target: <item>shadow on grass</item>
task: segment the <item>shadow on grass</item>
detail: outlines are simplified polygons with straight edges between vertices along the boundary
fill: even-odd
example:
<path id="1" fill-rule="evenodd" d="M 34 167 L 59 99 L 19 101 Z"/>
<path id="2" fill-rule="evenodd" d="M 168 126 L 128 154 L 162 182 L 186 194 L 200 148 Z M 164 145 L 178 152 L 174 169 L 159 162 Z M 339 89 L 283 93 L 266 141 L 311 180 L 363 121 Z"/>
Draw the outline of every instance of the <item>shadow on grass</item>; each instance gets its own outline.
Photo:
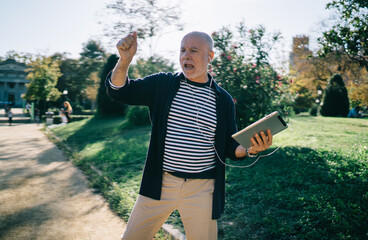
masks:
<path id="1" fill-rule="evenodd" d="M 86 122 L 78 129 L 66 138 L 65 142 L 72 147 L 74 154 L 73 159 L 74 163 L 88 175 L 90 184 L 94 188 L 99 191 L 105 196 L 113 210 L 126 221 L 136 199 L 148 148 L 151 126 L 135 127 L 128 124 L 124 119 L 114 118 L 100 118 L 94 117 Z"/>
<path id="2" fill-rule="evenodd" d="M 241 169 L 235 168 L 227 168 L 226 200 L 227 200 L 225 212 L 219 223 L 219 239 L 364 239 L 368 238 L 368 176 L 368 164 L 365 156 L 353 155 L 349 157 L 338 153 L 299 147 L 284 147 L 270 157 L 261 159 L 257 164 L 250 168 Z M 121 120 L 93 118 L 68 137 L 66 141 L 81 152 L 81 157 L 75 161 L 87 174 L 93 187 L 97 188 L 105 195 L 115 212 L 119 214 L 123 219 L 127 220 L 138 191 L 147 151 L 150 132 L 150 127 L 131 128 Z M 102 177 L 90 169 L 91 164 L 101 171 Z M 180 223 L 179 217 L 172 217 L 170 223 Z M 87 151 L 93 151 L 96 145 L 100 148 L 91 155 Z M 238 165 L 247 165 L 246 161 Z"/>
<path id="3" fill-rule="evenodd" d="M 68 142 L 74 141 L 75 144 L 78 144 L 78 149 L 84 151 L 85 154 L 82 161 L 92 163 L 108 177 L 112 182 L 124 182 L 140 174 L 143 169 L 146 157 L 146 153 L 148 148 L 150 133 L 150 126 L 138 127 L 132 127 L 124 121 L 120 119 L 112 118 L 103 119 L 99 118 L 93 118 L 79 130 L 67 139 Z M 92 154 L 87 153 L 90 151 L 93 152 L 97 142 L 100 149 Z"/>
<path id="4" fill-rule="evenodd" d="M 368 184 L 368 166 L 367 161 L 360 158 L 355 159 L 344 157 L 336 153 L 298 147 L 285 147 L 270 157 L 261 159 L 254 167 L 246 169 L 232 168 L 227 168 L 227 202 L 224 216 L 219 223 L 219 238 L 224 239 L 366 239 L 368 235 Z"/>

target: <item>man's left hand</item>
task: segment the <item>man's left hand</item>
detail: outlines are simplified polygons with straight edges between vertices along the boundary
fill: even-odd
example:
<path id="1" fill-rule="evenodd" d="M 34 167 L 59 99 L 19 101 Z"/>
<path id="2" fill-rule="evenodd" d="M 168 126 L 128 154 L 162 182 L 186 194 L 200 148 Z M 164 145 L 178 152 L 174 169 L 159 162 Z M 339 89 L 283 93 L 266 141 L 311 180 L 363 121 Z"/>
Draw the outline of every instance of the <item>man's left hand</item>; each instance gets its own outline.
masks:
<path id="1" fill-rule="evenodd" d="M 248 149 L 248 153 L 256 155 L 257 154 L 268 149 L 272 144 L 272 135 L 270 130 L 267 130 L 267 137 L 266 135 L 263 131 L 259 134 L 255 134 L 255 136 L 251 138 L 253 145 L 252 147 Z"/>

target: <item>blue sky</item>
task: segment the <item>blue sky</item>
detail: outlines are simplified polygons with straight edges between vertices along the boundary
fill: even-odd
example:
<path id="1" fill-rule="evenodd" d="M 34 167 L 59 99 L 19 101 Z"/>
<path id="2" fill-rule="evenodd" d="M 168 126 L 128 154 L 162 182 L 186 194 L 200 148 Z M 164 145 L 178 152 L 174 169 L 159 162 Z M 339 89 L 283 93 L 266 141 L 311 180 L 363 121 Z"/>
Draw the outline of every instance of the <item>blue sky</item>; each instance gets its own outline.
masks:
<path id="1" fill-rule="evenodd" d="M 109 25 L 107 13 L 103 8 L 110 0 L 0 0 L 0 28 L 1 32 L 0 43 L 0 55 L 4 56 L 6 52 L 13 50 L 20 52 L 50 54 L 57 52 L 69 52 L 71 57 L 78 57 L 84 43 L 89 39 L 97 39 L 103 35 L 103 27 Z M 293 36 L 300 34 L 312 35 L 316 37 L 319 33 L 318 23 L 330 15 L 324 8 L 328 0 L 179 0 L 182 11 L 182 21 L 185 25 L 184 31 L 165 35 L 161 37 L 155 51 L 174 60 L 177 56 L 181 37 L 187 32 L 194 30 L 199 30 L 211 33 L 225 26 L 234 25 L 243 20 L 247 26 L 252 27 L 262 24 L 270 31 L 281 31 L 284 38 L 281 43 L 283 50 L 288 51 L 291 47 L 291 40 Z M 115 53 L 114 44 L 104 40 L 104 46 L 109 52 Z"/>

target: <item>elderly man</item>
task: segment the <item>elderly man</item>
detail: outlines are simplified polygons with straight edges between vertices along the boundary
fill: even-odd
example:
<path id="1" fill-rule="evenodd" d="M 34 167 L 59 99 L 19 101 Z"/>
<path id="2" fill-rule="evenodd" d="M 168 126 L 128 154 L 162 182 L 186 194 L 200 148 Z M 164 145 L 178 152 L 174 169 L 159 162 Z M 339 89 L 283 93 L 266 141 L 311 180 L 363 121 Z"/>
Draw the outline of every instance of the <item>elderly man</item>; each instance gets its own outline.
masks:
<path id="1" fill-rule="evenodd" d="M 191 32 L 184 36 L 181 42 L 180 57 L 181 73 L 161 73 L 135 80 L 129 79 L 127 75 L 129 66 L 137 50 L 137 34 L 135 32 L 120 40 L 117 44 L 120 58 L 112 72 L 108 75 L 106 83 L 107 91 L 111 97 L 126 104 L 139 105 L 145 105 L 149 107 L 152 126 L 151 138 L 139 194 L 128 222 L 127 227 L 122 239 L 151 239 L 169 216 L 175 208 L 179 211 L 188 240 L 217 240 L 217 220 L 224 210 L 225 198 L 225 167 L 222 162 L 227 157 L 234 160 L 252 156 L 269 148 L 272 143 L 272 137 L 271 132 L 257 134 L 252 138 L 253 146 L 249 149 L 245 149 L 232 139 L 231 135 L 237 131 L 235 120 L 234 104 L 231 96 L 217 84 L 211 75 L 207 71 L 208 66 L 214 57 L 213 40 L 208 34 L 201 32 Z"/>

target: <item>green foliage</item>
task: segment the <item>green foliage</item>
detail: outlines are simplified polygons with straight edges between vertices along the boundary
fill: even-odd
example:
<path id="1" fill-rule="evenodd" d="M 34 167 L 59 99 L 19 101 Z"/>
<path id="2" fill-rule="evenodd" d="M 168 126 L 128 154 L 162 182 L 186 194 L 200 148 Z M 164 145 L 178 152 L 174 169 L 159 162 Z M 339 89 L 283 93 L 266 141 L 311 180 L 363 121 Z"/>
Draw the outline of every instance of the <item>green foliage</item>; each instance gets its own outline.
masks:
<path id="1" fill-rule="evenodd" d="M 317 116 L 318 114 L 319 109 L 319 105 L 315 104 L 313 104 L 309 110 L 309 114 L 312 116 Z"/>
<path id="2" fill-rule="evenodd" d="M 366 132 L 368 121 L 363 119 L 313 117 L 291 117 L 289 129 L 275 136 L 274 141 L 275 146 L 283 145 L 283 147 L 270 157 L 261 159 L 254 167 L 245 169 L 227 168 L 226 181 L 226 204 L 225 213 L 218 222 L 220 240 L 239 239 L 366 239 L 368 226 L 368 162 L 368 136 Z M 124 121 L 119 118 L 92 118 L 51 129 L 74 151 L 68 155 L 88 176 L 92 186 L 102 192 L 116 213 L 126 221 L 137 197 L 150 136 L 150 127 L 122 128 Z M 169 222 L 181 222 L 177 212 Z M 96 174 L 91 166 L 100 171 L 101 175 Z M 246 165 L 246 162 L 237 162 L 233 164 Z"/>
<path id="3" fill-rule="evenodd" d="M 100 83 L 98 91 L 97 100 L 97 113 L 102 116 L 124 115 L 126 110 L 127 106 L 118 102 L 112 100 L 107 94 L 105 85 L 105 81 L 108 74 L 114 67 L 118 61 L 118 57 L 114 54 L 110 56 L 109 56 L 100 74 Z"/>
<path id="4" fill-rule="evenodd" d="M 160 56 L 156 55 L 155 55 L 146 59 L 142 58 L 138 58 L 136 63 L 131 65 L 129 69 L 129 76 L 132 78 L 141 78 L 160 72 L 174 72 L 174 64 L 168 60 Z"/>
<path id="5" fill-rule="evenodd" d="M 98 41 L 90 40 L 84 44 L 82 51 L 80 54 L 82 56 L 78 59 L 72 59 L 68 58 L 63 54 L 54 54 L 53 59 L 58 62 L 59 62 L 62 75 L 58 80 L 57 87 L 62 93 L 66 89 L 68 92 L 67 99 L 74 105 L 78 104 L 82 106 L 87 98 L 86 91 L 88 87 L 92 87 L 96 89 L 98 86 L 98 84 L 93 77 L 93 75 L 98 75 L 103 65 L 106 60 L 106 55 L 105 51 L 101 46 L 101 45 Z"/>
<path id="6" fill-rule="evenodd" d="M 27 87 L 27 91 L 25 97 L 28 100 L 39 102 L 42 101 L 56 101 L 61 94 L 55 87 L 57 83 L 57 80 L 61 75 L 59 67 L 57 63 L 52 61 L 51 57 L 39 56 L 29 64 L 28 74 L 26 78 L 31 81 L 30 82 Z"/>
<path id="7" fill-rule="evenodd" d="M 150 124 L 149 112 L 148 107 L 144 106 L 130 106 L 127 113 L 127 118 L 129 123 L 136 126 L 142 126 Z"/>
<path id="8" fill-rule="evenodd" d="M 368 38 L 368 4 L 366 0 L 333 0 L 332 2 L 328 3 L 326 7 L 330 9 L 334 9 L 338 11 L 340 21 L 333 26 L 330 30 L 323 33 L 323 37 L 319 38 L 319 41 L 323 48 L 320 52 L 320 56 L 325 56 L 328 52 L 333 52 L 337 53 L 342 52 L 348 55 L 350 59 L 358 63 L 368 71 L 368 44 L 367 46 Z"/>
<path id="9" fill-rule="evenodd" d="M 72 116 L 71 114 L 71 120 L 72 122 L 76 121 L 80 121 L 86 119 L 88 119 L 92 117 L 91 115 L 77 115 L 73 114 Z M 60 115 L 54 115 L 53 118 L 53 124 L 60 124 L 62 123 L 62 119 Z M 42 118 L 42 122 L 46 122 L 46 115 L 43 115 Z"/>
<path id="10" fill-rule="evenodd" d="M 295 85 L 293 87 L 294 90 L 296 90 L 297 96 L 295 99 L 294 108 L 295 113 L 306 112 L 308 109 L 312 107 L 315 100 L 315 99 L 313 96 L 311 89 L 310 89 L 302 84 L 298 83 L 295 83 Z"/>
<path id="11" fill-rule="evenodd" d="M 62 75 L 58 80 L 57 85 L 56 85 L 59 90 L 59 91 L 63 92 L 65 90 L 69 91 L 67 97 L 69 101 L 73 103 L 76 102 L 79 97 L 81 93 L 81 90 L 85 88 L 85 83 L 84 79 L 82 79 L 80 74 L 79 73 L 80 68 L 78 59 L 74 59 L 62 58 L 64 59 L 60 59 L 60 68 Z"/>
<path id="12" fill-rule="evenodd" d="M 336 74 L 332 76 L 325 90 L 325 94 L 323 100 L 323 104 L 321 108 L 321 115 L 326 116 L 337 116 L 346 117 L 349 111 L 349 102 L 347 90 L 340 74 Z"/>
<path id="13" fill-rule="evenodd" d="M 92 73 L 97 72 L 98 74 L 106 61 L 106 55 L 105 50 L 101 47 L 101 43 L 98 42 L 93 40 L 90 40 L 84 44 L 82 51 L 80 54 L 81 56 L 79 60 L 80 68 L 80 78 L 83 78 L 86 86 L 92 84 L 89 80 Z"/>
<path id="14" fill-rule="evenodd" d="M 89 71 L 94 71 L 97 69 L 101 68 L 106 58 L 106 54 L 104 49 L 102 47 L 100 42 L 94 40 L 90 40 L 83 44 L 83 48 L 81 54 L 80 52 L 81 57 L 80 59 L 83 65 L 83 67 L 88 68 Z"/>
<path id="15" fill-rule="evenodd" d="M 348 84 L 348 86 L 349 98 L 351 102 L 351 106 L 368 106 L 368 78 L 359 83 L 352 83 Z"/>
<path id="16" fill-rule="evenodd" d="M 81 105 L 77 104 L 73 106 L 73 114 L 78 114 L 76 115 L 81 114 L 82 114 L 83 110 L 83 107 Z"/>
<path id="17" fill-rule="evenodd" d="M 254 29 L 247 30 L 245 26 L 241 24 L 238 30 L 239 39 L 235 39 L 233 32 L 227 28 L 224 28 L 219 31 L 212 34 L 215 48 L 219 56 L 213 60 L 212 65 L 209 70 L 222 87 L 228 91 L 233 96 L 236 107 L 236 114 L 238 127 L 242 128 L 276 110 L 284 114 L 288 112 L 293 101 L 293 97 L 289 94 L 288 89 L 289 79 L 278 74 L 269 63 L 268 53 L 281 36 L 277 33 L 273 34 L 267 34 L 265 28 L 261 26 Z"/>
<path id="18" fill-rule="evenodd" d="M 291 85 L 291 91 L 297 93 L 297 96 L 294 107 L 295 112 L 307 111 L 315 102 L 320 102 L 322 96 L 319 92 L 323 90 L 326 86 L 330 77 L 335 73 L 341 74 L 346 84 L 349 94 L 350 101 L 354 104 L 362 104 L 368 94 L 367 87 L 366 89 L 368 74 L 364 67 L 359 66 L 359 64 L 351 60 L 347 54 L 340 51 L 338 57 L 335 52 L 327 52 L 321 57 L 317 56 L 314 52 L 309 49 L 309 37 L 304 35 L 293 37 L 293 49 L 290 58 L 290 69 L 289 74 L 293 76 L 294 84 Z"/>
<path id="19" fill-rule="evenodd" d="M 0 56 L 0 61 L 4 61 L 7 59 L 14 59 L 16 62 L 28 64 L 33 60 L 35 60 L 35 56 L 29 53 L 17 52 L 13 50 L 9 50 L 11 51 L 6 52 L 4 56 L 5 57 Z"/>
<path id="20" fill-rule="evenodd" d="M 118 60 L 118 56 L 112 54 L 108 59 L 100 75 L 100 87 L 98 91 L 97 104 L 97 109 L 99 114 L 107 115 L 125 114 L 126 105 L 113 101 L 107 96 L 105 86 L 105 80 L 107 75 L 114 67 Z M 160 72 L 174 72 L 174 64 L 166 59 L 156 55 L 148 58 L 149 59 L 138 58 L 136 63 L 130 65 L 128 75 L 131 78 L 142 78 L 146 76 Z M 132 107 L 130 110 L 130 115 L 129 119 L 132 119 L 132 123 L 136 122 L 139 125 L 149 124 L 148 111 L 146 108 L 138 107 Z"/>

